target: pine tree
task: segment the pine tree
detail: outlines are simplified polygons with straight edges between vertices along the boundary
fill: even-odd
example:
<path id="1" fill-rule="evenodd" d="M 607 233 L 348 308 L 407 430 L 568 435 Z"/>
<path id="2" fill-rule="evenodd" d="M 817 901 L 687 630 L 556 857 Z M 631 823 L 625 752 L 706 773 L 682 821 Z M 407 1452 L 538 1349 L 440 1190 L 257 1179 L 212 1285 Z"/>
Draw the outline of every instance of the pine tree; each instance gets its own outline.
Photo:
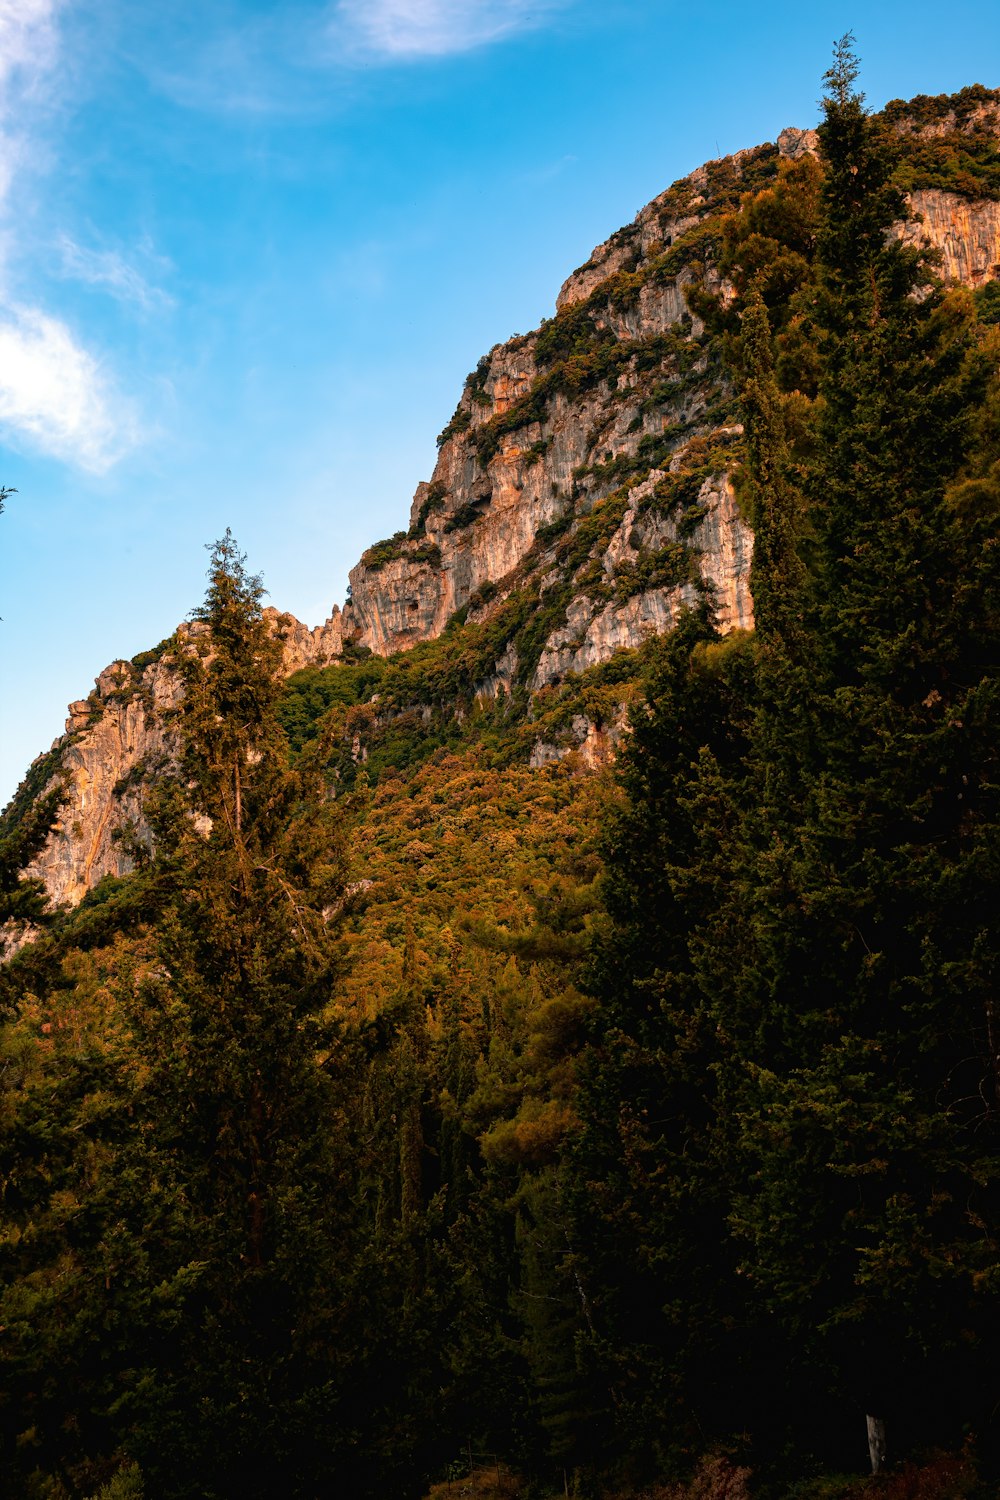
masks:
<path id="1" fill-rule="evenodd" d="M 996 1122 L 994 1072 L 988 1051 L 991 975 L 997 957 L 989 910 L 995 909 L 997 802 L 995 655 L 987 665 L 984 636 L 996 631 L 969 581 L 970 550 L 947 497 L 960 476 L 981 394 L 969 299 L 941 292 L 920 252 L 902 246 L 892 228 L 906 210 L 893 181 L 894 143 L 854 90 L 857 66 L 848 37 L 838 46 L 820 136 L 826 169 L 815 317 L 823 359 L 816 452 L 807 479 L 814 544 L 803 640 L 812 671 L 798 704 L 784 692 L 761 697 L 751 738 L 752 784 L 761 789 L 744 818 L 743 852 L 734 868 L 730 907 L 742 915 L 746 952 L 725 986 L 721 941 L 703 972 L 743 1067 L 730 1075 L 727 1107 L 741 1119 L 747 1185 L 733 1206 L 733 1225 L 750 1242 L 745 1272 L 830 1390 L 831 1405 L 893 1419 L 900 1444 L 919 1432 L 954 1440 L 961 1401 L 977 1403 L 987 1339 L 998 1315 L 993 1296 Z M 793 746 L 801 752 L 797 783 L 774 778 L 772 768 Z M 761 647 L 763 683 L 773 611 L 767 606 Z M 801 737 L 804 706 L 816 731 Z"/>
<path id="2" fill-rule="evenodd" d="M 136 1140 L 136 1172 L 151 1170 L 173 1200 L 177 1292 L 184 1336 L 161 1346 L 164 1367 L 148 1369 L 136 1394 L 139 1462 L 168 1493 L 168 1449 L 182 1439 L 206 1493 L 231 1491 L 236 1473 L 246 1494 L 271 1494 L 283 1457 L 297 1441 L 316 1457 L 332 1436 L 315 1434 L 317 1393 L 309 1390 L 309 1370 L 329 1392 L 328 1350 L 323 1347 L 343 1314 L 344 1247 L 337 1242 L 349 1229 L 341 1040 L 324 1019 L 336 973 L 335 912 L 345 884 L 344 818 L 314 765 L 291 767 L 275 710 L 280 688 L 280 645 L 261 613 L 262 589 L 228 533 L 213 549 L 207 596 L 178 660 L 185 687 L 178 724 L 182 747 L 178 774 L 161 794 L 155 820 L 161 878 L 167 892 L 157 971 L 138 984 L 129 1009 L 144 1070 L 135 1106 L 150 1132 Z"/>
<path id="3" fill-rule="evenodd" d="M 596 947 L 589 984 L 600 1005 L 581 1072 L 582 1132 L 571 1140 L 572 1195 L 579 1266 L 591 1309 L 591 1325 L 580 1332 L 582 1346 L 604 1381 L 603 1461 L 627 1460 L 638 1473 L 681 1463 L 694 1446 L 729 1433 L 746 1419 L 738 1404 L 745 1345 L 743 1298 L 726 1224 L 729 1201 L 726 1137 L 717 1109 L 718 1072 L 725 1043 L 698 984 L 695 955 L 700 928 L 717 904 L 730 857 L 735 787 L 741 782 L 754 665 L 746 638 L 718 642 L 705 612 L 687 617 L 664 643 L 650 683 L 649 711 L 637 715 L 620 770 L 628 801 L 611 824 L 605 846 L 608 870 L 604 893 L 612 925 Z"/>
<path id="4" fill-rule="evenodd" d="M 22 1249 L 5 1307 L 8 1355 L 24 1400 L 9 1422 L 28 1421 L 47 1465 L 87 1483 L 96 1465 L 124 1452 L 138 1462 L 152 1493 L 166 1496 L 311 1495 L 337 1479 L 362 1496 L 374 1456 L 357 1439 L 366 1394 L 384 1373 L 370 1367 L 353 1303 L 358 1269 L 352 1187 L 352 1123 L 361 1055 L 341 1023 L 328 1019 L 337 970 L 336 913 L 344 891 L 346 814 L 329 796 L 316 760 L 290 767 L 276 715 L 281 651 L 260 611 L 262 589 L 228 534 L 213 550 L 208 593 L 177 658 L 186 689 L 177 718 L 181 764 L 162 788 L 153 814 L 158 915 L 153 954 L 120 956 L 115 1030 L 96 1057 L 69 1057 L 47 1120 L 30 1095 L 18 1102 L 12 1133 L 14 1182 L 32 1186 L 21 1198 L 25 1227 L 36 1227 Z M 44 1179 L 25 1175 L 24 1152 L 43 1151 L 51 1163 Z M 82 1206 L 67 1218 L 67 1200 Z"/>

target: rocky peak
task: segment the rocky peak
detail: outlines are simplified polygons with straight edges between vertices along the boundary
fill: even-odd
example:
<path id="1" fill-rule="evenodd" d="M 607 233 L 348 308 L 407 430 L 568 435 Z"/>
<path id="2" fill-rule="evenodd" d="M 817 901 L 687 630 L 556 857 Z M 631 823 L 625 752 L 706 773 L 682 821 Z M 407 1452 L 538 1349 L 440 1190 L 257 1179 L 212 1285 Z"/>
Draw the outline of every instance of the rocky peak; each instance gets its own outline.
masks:
<path id="1" fill-rule="evenodd" d="M 282 638 L 286 671 L 335 663 L 346 650 L 365 649 L 384 656 L 439 637 L 460 612 L 482 622 L 518 589 L 531 591 L 546 632 L 527 660 L 509 640 L 483 675 L 481 697 L 510 693 L 516 680 L 533 695 L 671 628 L 681 610 L 706 595 L 713 601 L 721 630 L 749 629 L 754 621 L 749 587 L 752 536 L 740 512 L 729 476 L 742 432 L 715 351 L 687 296 L 698 286 L 727 295 L 712 254 L 721 214 L 738 207 L 741 195 L 767 185 L 785 162 L 795 162 L 818 150 L 817 132 L 786 127 L 774 143 L 705 163 L 652 200 L 563 282 L 554 316 L 538 329 L 494 346 L 466 380 L 457 408 L 441 435 L 432 479 L 416 486 L 406 529 L 369 548 L 351 572 L 351 600 L 314 630 L 272 608 L 266 612 Z M 173 753 L 166 722 L 180 692 L 171 654 L 199 629 L 183 626 L 164 647 L 132 662 L 116 661 L 100 675 L 88 699 L 73 704 L 54 758 L 71 786 L 62 820 L 31 869 L 44 879 L 53 899 L 76 902 L 102 875 L 130 869 L 129 838 L 149 836 L 142 817 L 143 787 Z M 887 106 L 885 116 L 903 141 L 935 141 L 938 180 L 929 181 L 926 144 L 910 158 L 911 204 L 917 217 L 898 231 L 940 250 L 944 276 L 977 287 L 999 273 L 1000 193 L 976 191 L 988 181 L 1000 132 L 1000 97 L 978 87 L 950 96 Z M 614 735 L 581 722 L 575 742 L 595 765 L 608 753 Z M 956 142 L 988 175 L 955 174 Z M 565 750 L 538 742 L 538 763 Z"/>

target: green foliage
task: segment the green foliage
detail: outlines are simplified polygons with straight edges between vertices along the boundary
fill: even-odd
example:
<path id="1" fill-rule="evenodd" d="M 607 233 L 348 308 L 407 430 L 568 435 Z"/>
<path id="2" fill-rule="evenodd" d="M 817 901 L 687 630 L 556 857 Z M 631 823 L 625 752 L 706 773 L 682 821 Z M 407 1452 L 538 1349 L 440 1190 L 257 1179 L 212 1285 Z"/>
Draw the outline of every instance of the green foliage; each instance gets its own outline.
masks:
<path id="1" fill-rule="evenodd" d="M 1000 322 L 1000 281 L 993 280 L 986 283 L 976 294 L 978 317 L 980 324 L 997 326 Z"/>
<path id="2" fill-rule="evenodd" d="M 479 520 L 482 514 L 482 506 L 471 502 L 460 507 L 449 515 L 444 528 L 445 533 L 449 534 L 466 528 Z"/>
<path id="3" fill-rule="evenodd" d="M 896 178 L 905 191 L 931 187 L 973 199 L 1000 199 L 1000 166 L 995 123 L 1000 105 L 1000 92 L 973 85 L 954 95 L 919 96 L 909 101 L 894 100 L 885 106 L 882 117 L 898 131 L 901 161 Z M 994 123 L 977 121 L 976 112 L 986 110 Z"/>
<path id="4" fill-rule="evenodd" d="M 0 817 L 0 927 L 11 922 L 11 932 L 20 932 L 27 925 L 43 925 L 54 915 L 46 911 L 47 900 L 41 880 L 23 877 L 22 872 L 42 846 L 55 822 L 66 795 L 65 783 L 62 775 L 61 750 L 53 749 L 35 760 L 11 801 Z"/>
<path id="5" fill-rule="evenodd" d="M 145 1490 L 141 1472 L 136 1465 L 131 1464 L 121 1470 L 93 1496 L 93 1500 L 144 1500 Z"/>
<path id="6" fill-rule="evenodd" d="M 476 431 L 473 439 L 480 462 L 485 465 L 497 452 L 504 437 L 527 426 L 544 421 L 552 398 L 560 392 L 575 396 L 605 381 L 617 380 L 620 373 L 632 366 L 639 371 L 691 358 L 687 343 L 678 334 L 653 335 L 632 340 L 615 340 L 605 328 L 592 339 L 566 340 L 573 351 L 537 376 L 526 393 Z M 566 313 L 580 311 L 582 326 L 590 326 L 592 297 L 588 303 L 574 305 Z M 560 313 L 543 331 L 558 324 L 564 314 Z M 562 346 L 553 338 L 551 345 L 555 351 Z M 532 453 L 538 446 L 537 441 L 527 451 Z"/>
<path id="7" fill-rule="evenodd" d="M 138 653 L 132 658 L 130 663 L 136 674 L 140 674 L 149 666 L 160 660 L 169 652 L 175 649 L 177 642 L 176 635 L 171 635 L 163 640 L 154 647 L 146 651 Z"/>
<path id="8" fill-rule="evenodd" d="M 391 537 L 373 545 L 364 552 L 360 560 L 360 564 L 372 572 L 380 570 L 392 562 L 402 559 L 415 565 L 424 564 L 435 566 L 440 560 L 440 550 L 435 543 L 425 542 L 415 547 L 409 544 L 412 539 L 408 532 L 399 531 Z"/>
<path id="9" fill-rule="evenodd" d="M 467 409 L 460 404 L 449 422 L 437 437 L 437 444 L 439 448 L 452 438 L 465 432 L 471 427 L 471 416 Z"/>
<path id="10" fill-rule="evenodd" d="M 523 458 L 526 465 L 529 466 L 541 460 L 549 449 L 550 443 L 550 439 L 540 439 L 528 447 L 524 452 Z"/>
<path id="11" fill-rule="evenodd" d="M 412 538 L 424 533 L 429 516 L 442 508 L 447 494 L 447 489 L 442 481 L 435 480 L 428 485 L 415 522 L 411 527 L 408 536 Z"/>
<path id="12" fill-rule="evenodd" d="M 1000 1189 L 991 978 L 997 960 L 989 915 L 998 896 L 996 747 L 985 726 L 996 713 L 996 411 L 971 298 L 935 290 L 926 261 L 888 233 L 902 215 L 897 142 L 855 94 L 856 61 L 845 37 L 828 78 L 820 197 L 813 173 L 780 176 L 767 201 L 726 232 L 741 287 L 741 325 L 729 345 L 746 420 L 746 494 L 757 528 L 753 582 L 758 630 L 752 645 L 675 634 L 623 765 L 628 804 L 607 848 L 610 934 L 597 949 L 591 986 L 600 1003 L 578 1103 L 584 1126 L 573 1147 L 581 1276 L 597 1316 L 592 1341 L 604 1382 L 609 1451 L 668 1455 L 749 1432 L 773 1494 L 808 1467 L 842 1465 L 862 1444 L 861 1413 L 887 1416 L 894 1452 L 931 1440 L 954 1446 L 971 1410 L 985 1426 L 997 1386 L 986 1370 L 1000 1310 L 994 1224 Z M 782 396 L 776 348 L 796 298 L 809 298 L 818 400 L 803 442 L 802 397 Z M 769 215 L 778 247 L 810 225 L 800 278 L 767 279 L 774 251 L 753 239 Z"/>
<path id="13" fill-rule="evenodd" d="M 596 1313 L 590 1340 L 613 1418 L 607 1454 L 630 1452 L 650 1466 L 668 1451 L 692 1444 L 710 1409 L 722 1427 L 745 1397 L 738 1375 L 741 1292 L 731 1273 L 733 1253 L 726 1227 L 726 1127 L 714 1117 L 715 1072 L 722 1043 L 707 1007 L 698 1001 L 689 948 L 716 890 L 727 826 L 707 804 L 685 805 L 693 773 L 703 761 L 732 776 L 745 753 L 745 723 L 752 679 L 752 653 L 745 640 L 730 643 L 720 656 L 707 618 L 691 615 L 656 649 L 649 685 L 649 712 L 638 715 L 622 771 L 628 800 L 609 826 L 604 850 L 610 867 L 603 894 L 613 925 L 595 948 L 589 986 L 602 1002 L 583 1071 L 583 1133 L 573 1147 L 574 1207 L 585 1284 Z M 699 854 L 704 868 L 687 870 Z"/>
<path id="14" fill-rule="evenodd" d="M 407 539 L 407 533 L 403 531 L 398 531 L 391 537 L 374 544 L 362 554 L 361 563 L 370 570 L 375 571 L 405 554 L 404 544 Z"/>
<path id="15" fill-rule="evenodd" d="M 543 321 L 535 341 L 535 356 L 539 365 L 544 366 L 563 362 L 574 357 L 588 357 L 600 346 L 615 341 L 611 329 L 597 325 L 590 301 L 573 303 L 559 310 L 553 319 Z"/>
<path id="16" fill-rule="evenodd" d="M 194 618 L 202 627 L 178 662 L 187 684 L 178 726 L 182 745 L 180 773 L 161 784 L 155 811 L 159 897 L 156 938 L 121 947 L 103 992 L 114 997 L 113 1021 L 98 1046 L 83 1019 L 84 1047 L 57 1042 L 54 1077 L 37 1068 L 6 1104 L 3 1139 L 8 1233 L 3 1244 L 7 1447 L 3 1462 L 9 1480 L 54 1470 L 72 1486 L 89 1482 L 104 1453 L 126 1451 L 140 1462 L 149 1487 L 163 1496 L 190 1494 L 194 1474 L 201 1494 L 273 1494 L 291 1444 L 301 1476 L 287 1493 L 315 1493 L 316 1477 L 338 1463 L 328 1442 L 301 1469 L 304 1437 L 314 1416 L 317 1343 L 343 1314 L 333 1262 L 342 1280 L 346 1204 L 336 1196 L 346 1132 L 330 1130 L 345 1102 L 347 1047 L 319 1018 L 329 998 L 335 948 L 327 914 L 343 889 L 343 814 L 326 799 L 315 771 L 287 769 L 276 718 L 280 648 L 260 612 L 261 590 L 228 534 L 213 550 L 209 592 Z M 89 966 L 75 966 L 77 1007 Z M 337 1399 L 327 1372 L 325 1403 Z"/>
<path id="17" fill-rule="evenodd" d="M 467 377 L 466 386 L 470 398 L 478 403 L 487 405 L 491 404 L 491 399 L 485 391 L 485 382 L 490 374 L 492 351 L 480 358 L 474 371 Z"/>

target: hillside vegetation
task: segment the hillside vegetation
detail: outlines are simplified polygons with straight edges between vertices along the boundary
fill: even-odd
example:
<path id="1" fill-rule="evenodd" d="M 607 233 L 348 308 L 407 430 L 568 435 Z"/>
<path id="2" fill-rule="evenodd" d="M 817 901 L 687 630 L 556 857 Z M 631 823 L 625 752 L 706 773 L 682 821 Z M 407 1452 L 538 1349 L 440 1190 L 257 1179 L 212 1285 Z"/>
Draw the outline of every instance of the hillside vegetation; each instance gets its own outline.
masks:
<path id="1" fill-rule="evenodd" d="M 1000 1482 L 1000 1077 L 996 986 L 1000 881 L 1000 345 L 995 294 L 942 286 L 929 255 L 890 234 L 917 182 L 978 196 L 1000 193 L 996 140 L 974 124 L 985 90 L 906 107 L 943 125 L 928 149 L 897 128 L 903 107 L 866 113 L 848 38 L 827 75 L 819 157 L 760 154 L 760 172 L 727 179 L 686 253 L 707 257 L 723 279 L 689 284 L 717 397 L 678 464 L 657 503 L 689 511 L 707 474 L 729 469 L 754 536 L 755 631 L 720 632 L 704 586 L 669 635 L 530 693 L 540 651 L 590 567 L 626 509 L 614 479 L 588 514 L 543 535 L 524 570 L 462 611 L 438 639 L 386 660 L 360 653 L 284 680 L 256 578 L 229 533 L 214 546 L 199 631 L 167 645 L 186 688 L 171 725 L 179 759 L 159 773 L 133 875 L 104 881 L 73 911 L 44 911 L 37 885 L 17 877 L 56 812 L 39 771 L 0 838 L 0 913 L 33 936 L 0 970 L 0 1489 L 25 1500 L 250 1500 L 570 1494 L 612 1500 L 988 1500 Z M 542 331 L 551 369 L 606 379 L 610 347 L 574 305 Z M 579 725 L 619 737 L 614 768 L 582 752 Z M 518 666 L 507 691 L 482 688 L 511 643 Z M 648 566 L 689 577 L 683 544 Z"/>

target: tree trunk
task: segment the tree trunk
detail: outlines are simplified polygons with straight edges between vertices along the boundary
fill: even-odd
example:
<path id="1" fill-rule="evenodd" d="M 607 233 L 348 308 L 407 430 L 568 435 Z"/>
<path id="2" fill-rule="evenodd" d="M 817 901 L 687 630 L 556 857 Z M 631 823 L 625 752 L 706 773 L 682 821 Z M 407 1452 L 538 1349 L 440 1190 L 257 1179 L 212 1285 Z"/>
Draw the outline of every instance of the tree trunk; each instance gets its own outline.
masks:
<path id="1" fill-rule="evenodd" d="M 886 1461 L 886 1434 L 884 1419 L 870 1415 L 866 1416 L 868 1442 L 872 1473 L 877 1475 L 883 1468 Z"/>

